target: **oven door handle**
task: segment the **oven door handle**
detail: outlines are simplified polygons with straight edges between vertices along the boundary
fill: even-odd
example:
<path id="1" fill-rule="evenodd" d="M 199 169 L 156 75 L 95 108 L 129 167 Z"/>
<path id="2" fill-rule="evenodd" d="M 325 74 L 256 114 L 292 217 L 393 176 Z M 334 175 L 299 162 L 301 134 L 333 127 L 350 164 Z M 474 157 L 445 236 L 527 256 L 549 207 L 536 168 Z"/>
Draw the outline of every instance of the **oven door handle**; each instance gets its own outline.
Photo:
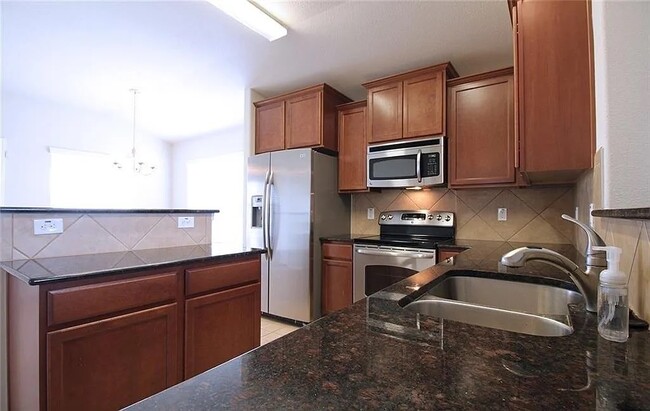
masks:
<path id="1" fill-rule="evenodd" d="M 402 257 L 406 258 L 425 259 L 435 259 L 435 253 L 426 253 L 406 252 L 396 251 L 380 250 L 358 249 L 355 251 L 360 254 L 368 255 L 381 256 Z"/>
<path id="2" fill-rule="evenodd" d="M 421 165 L 422 150 L 418 150 L 416 158 L 416 170 L 417 180 L 420 184 L 422 182 Z"/>

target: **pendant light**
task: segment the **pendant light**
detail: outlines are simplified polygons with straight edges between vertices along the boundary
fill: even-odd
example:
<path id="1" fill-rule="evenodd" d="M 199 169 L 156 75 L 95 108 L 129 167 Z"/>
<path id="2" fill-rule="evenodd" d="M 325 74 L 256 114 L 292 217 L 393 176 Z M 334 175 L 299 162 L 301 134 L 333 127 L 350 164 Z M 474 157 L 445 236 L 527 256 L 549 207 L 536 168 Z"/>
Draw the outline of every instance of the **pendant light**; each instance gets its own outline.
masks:
<path id="1" fill-rule="evenodd" d="M 131 162 L 131 171 L 135 174 L 146 176 L 151 175 L 154 171 L 156 166 L 145 162 L 137 157 L 136 146 L 136 96 L 140 93 L 138 89 L 133 88 L 129 90 L 133 95 L 133 117 L 132 140 L 132 145 L 131 154 L 128 162 Z M 114 166 L 120 170 L 124 169 L 123 165 L 118 161 L 114 161 Z"/>

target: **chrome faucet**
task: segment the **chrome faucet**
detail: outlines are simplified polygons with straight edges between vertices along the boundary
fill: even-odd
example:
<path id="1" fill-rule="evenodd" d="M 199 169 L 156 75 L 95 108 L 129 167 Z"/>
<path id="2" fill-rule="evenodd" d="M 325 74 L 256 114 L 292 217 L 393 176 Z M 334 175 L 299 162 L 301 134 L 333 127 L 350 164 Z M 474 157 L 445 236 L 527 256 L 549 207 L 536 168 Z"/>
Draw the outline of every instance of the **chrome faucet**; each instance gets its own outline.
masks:
<path id="1" fill-rule="evenodd" d="M 579 266 L 564 256 L 554 251 L 539 247 L 522 247 L 511 251 L 503 255 L 501 259 L 501 264 L 510 267 L 522 267 L 529 261 L 540 261 L 554 266 L 567 273 L 584 297 L 587 311 L 596 312 L 599 275 L 607 266 L 604 251 L 593 250 L 593 246 L 606 246 L 604 240 L 590 227 L 563 213 L 562 218 L 576 224 L 584 230 L 588 238 L 588 243 L 586 249 L 586 271 L 582 271 Z"/>

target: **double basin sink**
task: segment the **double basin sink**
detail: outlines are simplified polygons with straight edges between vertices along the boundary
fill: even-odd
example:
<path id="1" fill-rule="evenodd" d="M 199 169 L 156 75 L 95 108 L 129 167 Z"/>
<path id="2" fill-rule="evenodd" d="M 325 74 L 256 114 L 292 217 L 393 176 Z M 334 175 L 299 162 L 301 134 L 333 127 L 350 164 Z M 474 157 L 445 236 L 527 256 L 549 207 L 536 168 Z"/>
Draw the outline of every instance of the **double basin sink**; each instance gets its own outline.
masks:
<path id="1" fill-rule="evenodd" d="M 487 273 L 459 270 L 452 270 L 440 281 L 414 301 L 405 304 L 403 308 L 417 313 L 470 324 L 531 335 L 555 337 L 569 335 L 573 332 L 568 305 L 583 302 L 582 294 L 570 289 L 566 283 L 546 279 L 541 284 L 539 278 L 514 275 Z"/>

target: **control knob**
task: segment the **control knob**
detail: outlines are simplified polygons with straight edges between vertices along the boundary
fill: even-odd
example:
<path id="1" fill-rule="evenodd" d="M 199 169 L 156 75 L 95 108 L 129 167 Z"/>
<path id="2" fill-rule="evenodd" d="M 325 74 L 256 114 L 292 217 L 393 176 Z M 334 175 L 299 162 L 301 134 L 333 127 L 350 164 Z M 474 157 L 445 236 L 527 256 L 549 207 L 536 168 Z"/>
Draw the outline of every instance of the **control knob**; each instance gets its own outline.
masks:
<path id="1" fill-rule="evenodd" d="M 438 221 L 441 221 L 442 219 L 442 217 L 439 213 L 436 217 L 437 222 Z"/>
<path id="2" fill-rule="evenodd" d="M 380 217 L 381 220 L 386 220 L 386 215 L 383 215 L 383 213 Z"/>
<path id="3" fill-rule="evenodd" d="M 448 222 L 452 219 L 451 218 L 448 214 L 445 218 L 445 221 Z"/>
<path id="4" fill-rule="evenodd" d="M 391 214 L 392 215 L 388 215 L 388 219 L 391 220 L 393 219 L 393 215 Z"/>

